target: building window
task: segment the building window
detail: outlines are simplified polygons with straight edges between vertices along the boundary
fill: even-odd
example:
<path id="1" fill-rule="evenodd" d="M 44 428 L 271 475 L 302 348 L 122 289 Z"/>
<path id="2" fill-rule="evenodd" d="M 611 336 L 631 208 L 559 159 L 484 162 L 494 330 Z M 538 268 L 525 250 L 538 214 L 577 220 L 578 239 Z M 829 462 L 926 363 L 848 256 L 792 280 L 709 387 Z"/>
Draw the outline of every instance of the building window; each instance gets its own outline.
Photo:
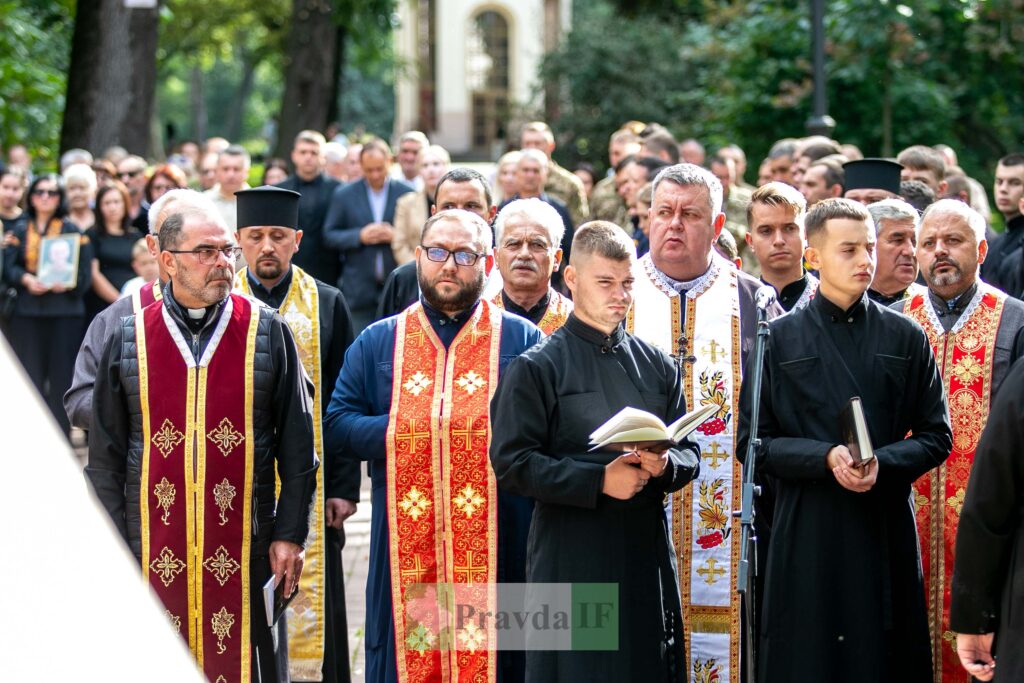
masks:
<path id="1" fill-rule="evenodd" d="M 471 97 L 472 111 L 472 139 L 474 150 L 490 155 L 493 148 L 504 139 L 504 122 L 508 115 L 510 71 L 509 58 L 510 31 L 507 19 L 499 12 L 488 10 L 475 15 L 470 21 L 467 44 L 467 82 Z"/>

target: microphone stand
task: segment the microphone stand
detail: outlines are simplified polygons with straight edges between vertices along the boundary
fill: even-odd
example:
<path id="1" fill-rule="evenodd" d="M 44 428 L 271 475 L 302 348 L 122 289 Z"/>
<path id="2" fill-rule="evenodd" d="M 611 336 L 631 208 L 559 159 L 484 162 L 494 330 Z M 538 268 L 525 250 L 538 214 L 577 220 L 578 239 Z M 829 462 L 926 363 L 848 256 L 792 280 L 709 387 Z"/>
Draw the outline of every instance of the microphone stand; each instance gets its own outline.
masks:
<path id="1" fill-rule="evenodd" d="M 743 605 L 743 633 L 744 639 L 743 658 L 746 683 L 754 683 L 756 671 L 755 658 L 755 646 L 756 630 L 754 626 L 755 604 L 755 578 L 757 574 L 756 553 L 757 540 L 754 528 L 754 501 L 761 491 L 760 486 L 755 485 L 756 455 L 762 443 L 758 437 L 760 401 L 763 371 L 763 361 L 767 339 L 770 334 L 767 317 L 767 306 L 757 305 L 757 333 L 755 342 L 753 374 L 750 380 L 752 384 L 752 404 L 749 428 L 750 434 L 744 462 L 741 495 L 741 510 L 738 514 L 741 527 L 740 556 L 737 574 L 737 589 Z"/>

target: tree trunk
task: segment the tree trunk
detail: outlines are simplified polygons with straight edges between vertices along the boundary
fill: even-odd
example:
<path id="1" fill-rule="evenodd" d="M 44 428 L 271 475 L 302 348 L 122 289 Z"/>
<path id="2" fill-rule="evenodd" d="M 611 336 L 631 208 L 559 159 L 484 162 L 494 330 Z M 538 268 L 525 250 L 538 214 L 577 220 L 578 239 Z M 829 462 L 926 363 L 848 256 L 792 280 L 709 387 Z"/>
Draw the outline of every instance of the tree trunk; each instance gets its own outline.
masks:
<path id="1" fill-rule="evenodd" d="M 329 105 L 327 115 L 327 122 L 340 121 L 342 109 L 340 101 L 342 93 L 342 88 L 347 38 L 347 30 L 339 25 L 336 30 L 336 39 L 332 72 L 332 87 L 329 99 Z"/>
<path id="2" fill-rule="evenodd" d="M 191 123 L 191 136 L 197 143 L 206 139 L 207 113 L 205 103 L 203 73 L 197 62 L 191 69 L 190 101 Z"/>
<path id="3" fill-rule="evenodd" d="M 294 0 L 291 26 L 286 48 L 284 80 L 285 84 L 274 156 L 287 158 L 297 133 L 305 129 L 322 130 L 326 127 L 332 94 L 337 92 L 334 78 L 337 32 L 331 0 Z"/>
<path id="4" fill-rule="evenodd" d="M 229 140 L 236 141 L 241 140 L 245 107 L 254 88 L 254 78 L 257 61 L 254 55 L 246 51 L 241 55 L 242 77 L 237 96 L 238 105 L 232 109 L 227 136 Z"/>
<path id="5" fill-rule="evenodd" d="M 110 145 L 121 145 L 133 154 L 151 155 L 150 121 L 154 102 L 156 80 L 156 52 L 158 36 L 159 9 L 127 9 L 122 0 L 78 1 L 61 138 L 61 152 L 78 147 L 100 154 Z"/>

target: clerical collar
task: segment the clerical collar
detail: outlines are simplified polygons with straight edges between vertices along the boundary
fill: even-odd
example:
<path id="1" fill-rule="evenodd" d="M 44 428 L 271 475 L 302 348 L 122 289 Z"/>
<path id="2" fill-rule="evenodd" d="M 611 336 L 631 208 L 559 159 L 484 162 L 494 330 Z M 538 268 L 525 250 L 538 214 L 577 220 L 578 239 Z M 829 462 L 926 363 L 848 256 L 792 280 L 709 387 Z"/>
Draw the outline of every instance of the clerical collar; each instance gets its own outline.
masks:
<path id="1" fill-rule="evenodd" d="M 292 279 L 292 269 L 290 265 L 288 270 L 278 283 L 269 289 L 264 286 L 254 275 L 250 267 L 246 269 L 246 276 L 249 284 L 254 296 L 262 302 L 275 309 L 280 307 L 286 297 L 290 287 Z"/>
<path id="2" fill-rule="evenodd" d="M 848 308 L 844 310 L 827 298 L 820 290 L 808 306 L 816 308 L 823 320 L 835 323 L 853 323 L 859 320 L 866 313 L 868 305 L 868 297 L 864 294 Z"/>
<path id="3" fill-rule="evenodd" d="M 551 296 L 550 287 L 542 298 L 534 306 L 527 310 L 520 306 L 507 295 L 503 288 L 501 292 L 501 296 L 504 309 L 509 312 L 527 319 L 537 325 L 547 311 Z"/>
<path id="4" fill-rule="evenodd" d="M 188 329 L 191 334 L 196 334 L 205 328 L 210 322 L 216 318 L 216 313 L 223 305 L 226 299 L 202 309 L 192 309 L 182 306 L 174 297 L 172 284 L 170 280 L 162 289 L 162 293 L 165 304 L 172 315 L 180 324 Z"/>
<path id="5" fill-rule="evenodd" d="M 429 304 L 421 294 L 420 301 L 423 306 L 424 312 L 435 333 L 446 349 L 449 347 L 473 315 L 479 305 L 479 299 L 469 309 L 450 316 L 440 311 Z"/>
<path id="6" fill-rule="evenodd" d="M 962 314 L 964 310 L 974 297 L 974 294 L 977 290 L 977 280 L 962 293 L 948 300 L 944 300 L 939 296 L 929 289 L 929 296 L 936 313 L 941 317 L 951 316 L 957 318 Z"/>
<path id="7" fill-rule="evenodd" d="M 579 319 L 573 311 L 568 317 L 565 326 L 570 332 L 593 345 L 601 347 L 602 352 L 607 352 L 621 344 L 626 340 L 626 334 L 621 324 L 614 329 L 611 334 L 606 334 Z"/>
<path id="8" fill-rule="evenodd" d="M 873 301 L 887 307 L 896 302 L 901 301 L 906 297 L 907 288 L 899 291 L 892 295 L 885 295 L 873 289 L 868 289 L 867 294 L 868 298 Z"/>

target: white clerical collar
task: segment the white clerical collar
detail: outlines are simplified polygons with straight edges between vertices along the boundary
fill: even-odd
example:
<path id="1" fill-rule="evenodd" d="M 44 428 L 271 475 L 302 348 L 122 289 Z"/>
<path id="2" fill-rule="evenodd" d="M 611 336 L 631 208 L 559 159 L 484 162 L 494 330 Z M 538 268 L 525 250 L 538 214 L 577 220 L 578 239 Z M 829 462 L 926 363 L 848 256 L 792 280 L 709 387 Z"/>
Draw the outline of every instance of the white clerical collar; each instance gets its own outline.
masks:
<path id="1" fill-rule="evenodd" d="M 198 320 L 203 318 L 206 313 L 206 308 L 193 309 L 191 308 L 186 308 L 187 313 L 189 317 L 194 320 Z"/>
<path id="2" fill-rule="evenodd" d="M 642 259 L 645 268 L 656 284 L 660 284 L 662 290 L 666 293 L 673 292 L 677 294 L 684 294 L 692 298 L 698 296 L 708 289 L 715 281 L 722 268 L 721 263 L 722 259 L 716 255 L 712 254 L 711 262 L 707 270 L 701 276 L 689 281 L 679 281 L 672 278 L 656 267 L 649 253 Z"/>

